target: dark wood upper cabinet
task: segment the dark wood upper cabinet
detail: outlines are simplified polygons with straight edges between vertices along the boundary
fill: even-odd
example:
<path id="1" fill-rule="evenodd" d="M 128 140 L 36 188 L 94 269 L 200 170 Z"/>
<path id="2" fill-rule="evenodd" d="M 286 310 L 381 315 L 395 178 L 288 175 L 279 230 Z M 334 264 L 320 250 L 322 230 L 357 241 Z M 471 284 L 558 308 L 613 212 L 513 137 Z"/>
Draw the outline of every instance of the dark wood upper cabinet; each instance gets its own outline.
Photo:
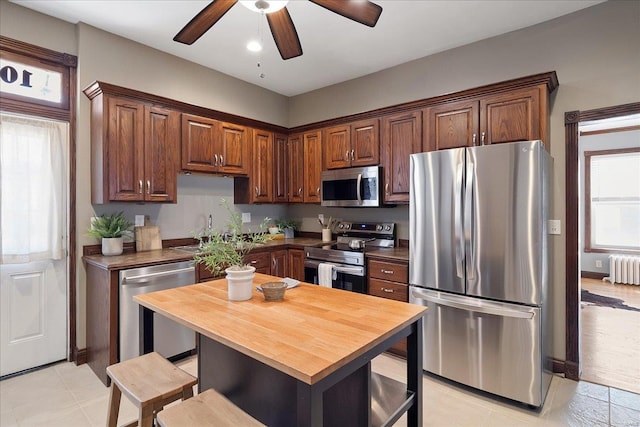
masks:
<path id="1" fill-rule="evenodd" d="M 253 129 L 253 147 L 252 172 L 250 177 L 252 197 L 250 203 L 269 203 L 273 201 L 273 135 L 269 132 Z"/>
<path id="2" fill-rule="evenodd" d="M 155 106 L 145 106 L 145 159 L 144 166 L 145 170 L 146 186 L 145 200 L 156 202 L 175 202 L 177 194 L 177 176 L 180 155 L 179 142 L 181 120 L 179 112 Z"/>
<path id="3" fill-rule="evenodd" d="M 385 204 L 404 203 L 409 203 L 410 173 L 410 154 L 421 152 L 422 140 L 422 113 L 419 109 L 383 117 L 382 122 L 383 136 L 380 144 L 381 160 L 384 175 L 383 192 L 383 200 Z"/>
<path id="4" fill-rule="evenodd" d="M 356 166 L 370 166 L 379 164 L 379 119 L 368 119 L 349 124 L 332 127 L 326 129 L 324 135 L 325 139 L 323 148 L 324 162 L 324 169 L 335 169 Z"/>
<path id="5" fill-rule="evenodd" d="M 547 97 L 547 86 L 543 84 L 532 87 L 486 95 L 461 101 L 447 102 L 429 107 L 424 110 L 425 129 L 423 147 L 427 151 L 470 146 L 476 146 L 541 139 L 548 148 L 548 124 L 546 118 L 548 114 Z"/>
<path id="6" fill-rule="evenodd" d="M 274 134 L 273 139 L 273 143 L 274 147 L 273 152 L 273 202 L 278 203 L 288 203 L 288 154 L 287 147 L 288 145 L 287 136 L 282 134 Z"/>
<path id="7" fill-rule="evenodd" d="M 322 151 L 322 133 L 319 129 L 315 131 L 306 132 L 303 134 L 304 156 L 304 184 L 303 197 L 304 203 L 321 203 L 321 197 L 320 193 L 321 189 Z"/>
<path id="8" fill-rule="evenodd" d="M 304 164 L 304 144 L 301 134 L 289 135 L 287 143 L 288 159 L 287 171 L 288 169 L 288 201 L 292 203 L 300 203 L 304 202 L 304 197 L 303 193 L 304 189 L 304 175 L 305 171 Z"/>
<path id="9" fill-rule="evenodd" d="M 474 146 L 477 138 L 479 122 L 479 103 L 475 100 L 467 100 L 463 101 L 445 103 L 424 109 L 424 125 L 425 127 L 423 147 L 425 151 L 431 151 L 469 146 Z"/>
<path id="10" fill-rule="evenodd" d="M 180 116 L 177 111 L 156 107 L 131 99 L 103 94 L 92 97 L 92 203 L 101 204 L 115 201 L 150 202 L 164 202 L 175 203 L 177 199 L 177 165 L 176 160 L 179 156 Z"/>
<path id="11" fill-rule="evenodd" d="M 234 175 L 244 175 L 248 174 L 250 159 L 249 131 L 246 127 L 218 121 L 210 118 L 186 114 L 182 114 L 182 169 L 186 171 L 212 173 L 220 173 Z"/>
<path id="12" fill-rule="evenodd" d="M 527 88 L 483 97 L 479 100 L 480 110 L 480 143 L 484 145 L 509 142 L 524 141 L 541 139 L 548 146 L 548 136 L 546 115 L 548 110 L 547 103 L 547 92 L 545 84 L 531 88 Z"/>

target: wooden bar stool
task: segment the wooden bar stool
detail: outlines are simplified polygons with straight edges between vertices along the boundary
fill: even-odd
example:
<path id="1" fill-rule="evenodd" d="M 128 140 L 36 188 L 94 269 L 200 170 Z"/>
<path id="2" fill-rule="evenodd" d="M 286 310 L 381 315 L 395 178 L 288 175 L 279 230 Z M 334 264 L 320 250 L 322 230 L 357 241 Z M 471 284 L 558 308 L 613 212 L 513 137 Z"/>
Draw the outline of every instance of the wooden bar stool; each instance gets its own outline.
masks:
<path id="1" fill-rule="evenodd" d="M 174 365 L 156 352 L 153 352 L 142 356 L 112 365 L 107 367 L 106 371 L 112 382 L 107 423 L 107 427 L 116 427 L 122 393 L 139 408 L 139 420 L 125 426 L 130 427 L 137 425 L 141 427 L 152 427 L 155 416 L 165 405 L 180 399 L 184 400 L 193 396 L 193 386 L 197 383 L 197 379 Z"/>
<path id="2" fill-rule="evenodd" d="M 191 427 L 195 426 L 202 427 L 236 427 L 241 426 L 243 427 L 264 426 L 264 425 L 236 406 L 225 397 L 212 389 L 208 389 L 194 397 L 177 405 L 169 407 L 159 412 L 157 416 L 157 420 L 161 427 Z"/>

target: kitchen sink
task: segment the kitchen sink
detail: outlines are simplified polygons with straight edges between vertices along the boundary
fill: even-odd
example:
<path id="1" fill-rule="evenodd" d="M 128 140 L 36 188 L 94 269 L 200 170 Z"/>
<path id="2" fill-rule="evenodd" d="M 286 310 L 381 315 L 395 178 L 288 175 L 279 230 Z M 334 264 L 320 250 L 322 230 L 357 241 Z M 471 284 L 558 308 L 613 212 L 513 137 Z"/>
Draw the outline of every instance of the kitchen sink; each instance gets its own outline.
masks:
<path id="1" fill-rule="evenodd" d="M 189 245 L 187 246 L 177 246 L 172 248 L 178 250 L 179 250 L 191 253 L 197 253 L 200 249 L 199 245 Z"/>

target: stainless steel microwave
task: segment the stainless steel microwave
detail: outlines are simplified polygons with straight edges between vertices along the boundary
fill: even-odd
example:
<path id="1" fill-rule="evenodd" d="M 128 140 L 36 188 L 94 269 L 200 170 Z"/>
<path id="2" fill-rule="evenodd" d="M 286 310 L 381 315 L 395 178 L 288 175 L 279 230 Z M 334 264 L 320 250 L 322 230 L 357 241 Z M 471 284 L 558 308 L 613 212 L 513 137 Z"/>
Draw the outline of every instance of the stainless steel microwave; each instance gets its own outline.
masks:
<path id="1" fill-rule="evenodd" d="M 323 171 L 321 175 L 322 188 L 321 195 L 321 206 L 327 206 L 350 207 L 377 207 L 381 205 L 381 167 L 377 166 L 371 166 Z"/>

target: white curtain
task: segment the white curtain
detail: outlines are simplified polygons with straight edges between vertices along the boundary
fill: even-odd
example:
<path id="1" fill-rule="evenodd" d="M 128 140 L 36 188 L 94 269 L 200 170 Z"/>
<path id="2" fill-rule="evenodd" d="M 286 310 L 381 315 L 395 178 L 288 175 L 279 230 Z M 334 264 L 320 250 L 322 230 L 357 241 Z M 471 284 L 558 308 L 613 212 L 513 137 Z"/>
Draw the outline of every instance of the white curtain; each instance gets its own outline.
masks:
<path id="1" fill-rule="evenodd" d="M 68 136 L 68 124 L 42 119 L 1 114 L 0 119 L 0 255 L 2 264 L 16 264 L 49 259 L 59 260 L 64 256 L 63 243 L 64 239 L 65 201 L 64 176 L 66 176 L 65 153 Z"/>

